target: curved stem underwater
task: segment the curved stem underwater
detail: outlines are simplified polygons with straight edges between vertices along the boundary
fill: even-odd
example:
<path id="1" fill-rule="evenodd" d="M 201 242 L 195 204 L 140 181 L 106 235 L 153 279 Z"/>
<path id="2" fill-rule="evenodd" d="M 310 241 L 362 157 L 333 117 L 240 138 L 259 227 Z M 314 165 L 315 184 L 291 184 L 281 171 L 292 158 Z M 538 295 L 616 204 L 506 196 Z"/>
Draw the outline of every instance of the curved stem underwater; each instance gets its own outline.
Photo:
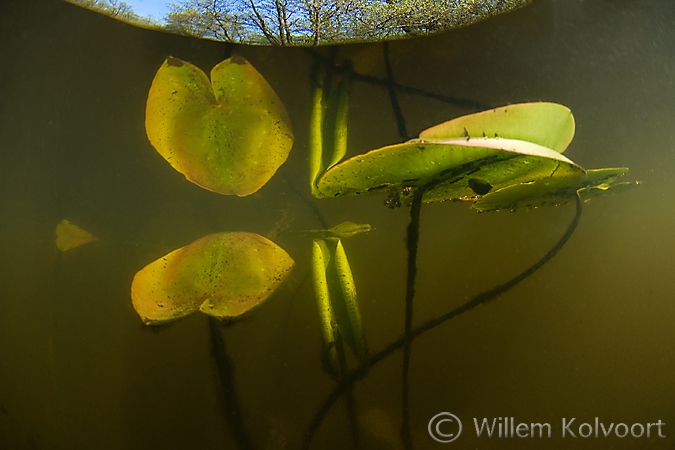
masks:
<path id="1" fill-rule="evenodd" d="M 506 282 L 475 296 L 469 301 L 443 315 L 429 321 L 410 332 L 408 336 L 403 336 L 375 354 L 344 378 L 342 382 L 330 393 L 312 419 L 309 426 L 305 441 L 302 448 L 309 449 L 314 436 L 323 419 L 337 399 L 357 381 L 365 378 L 371 368 L 392 354 L 397 350 L 408 345 L 416 338 L 430 330 L 453 318 L 478 306 L 493 300 L 531 275 L 554 257 L 566 244 L 578 225 L 582 211 L 582 202 L 578 195 L 574 198 L 576 208 L 575 215 L 564 234 L 557 242 L 542 258 L 522 272 Z"/>
<path id="2" fill-rule="evenodd" d="M 234 380 L 233 368 L 233 364 L 228 355 L 225 344 L 225 341 L 220 329 L 221 325 L 220 321 L 213 317 L 209 317 L 209 328 L 213 354 L 217 367 L 222 390 L 223 399 L 222 404 L 226 418 L 234 439 L 239 450 L 254 450 L 253 442 L 245 427 L 242 409 L 237 392 Z"/>

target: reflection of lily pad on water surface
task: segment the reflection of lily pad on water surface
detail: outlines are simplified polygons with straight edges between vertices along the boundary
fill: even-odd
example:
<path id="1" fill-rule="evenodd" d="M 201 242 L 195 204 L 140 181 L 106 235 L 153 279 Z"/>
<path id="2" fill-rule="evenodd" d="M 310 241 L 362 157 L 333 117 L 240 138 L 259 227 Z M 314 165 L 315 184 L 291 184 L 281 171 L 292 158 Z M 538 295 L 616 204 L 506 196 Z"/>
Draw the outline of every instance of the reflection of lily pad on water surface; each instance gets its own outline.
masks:
<path id="1" fill-rule="evenodd" d="M 148 138 L 155 149 L 179 172 L 192 182 L 213 192 L 243 196 L 252 194 L 263 186 L 286 160 L 293 143 L 293 137 L 288 116 L 280 100 L 266 81 L 245 59 L 235 56 L 216 65 L 211 72 L 211 82 L 198 67 L 170 56 L 155 75 L 147 100 L 145 125 Z"/>
<path id="2" fill-rule="evenodd" d="M 98 239 L 90 233 L 64 219 L 57 225 L 56 232 L 56 244 L 60 251 L 66 251 L 94 241 Z"/>
<path id="3" fill-rule="evenodd" d="M 286 252 L 271 241 L 259 235 L 243 232 L 227 232 L 209 235 L 170 253 L 148 265 L 135 275 L 131 289 L 132 301 L 135 309 L 145 323 L 151 325 L 158 325 L 180 318 L 198 310 L 220 319 L 230 319 L 238 317 L 254 308 L 270 296 L 281 283 L 295 263 Z"/>

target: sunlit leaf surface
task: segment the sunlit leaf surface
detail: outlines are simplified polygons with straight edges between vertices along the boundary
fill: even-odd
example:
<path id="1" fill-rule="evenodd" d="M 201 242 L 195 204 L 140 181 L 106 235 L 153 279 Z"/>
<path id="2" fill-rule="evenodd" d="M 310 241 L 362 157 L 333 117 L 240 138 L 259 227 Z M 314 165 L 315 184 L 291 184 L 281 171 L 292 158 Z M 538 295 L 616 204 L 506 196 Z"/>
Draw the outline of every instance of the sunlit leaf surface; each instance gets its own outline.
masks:
<path id="1" fill-rule="evenodd" d="M 567 148 L 575 133 L 575 123 L 574 118 L 569 108 L 559 104 L 547 102 L 535 102 L 509 105 L 456 118 L 425 130 L 420 135 L 420 139 L 426 141 L 450 139 L 462 139 L 484 137 L 491 138 L 498 137 L 524 141 L 534 143 L 557 151 L 561 153 Z"/>
<path id="2" fill-rule="evenodd" d="M 569 108 L 553 103 L 538 102 L 511 105 L 457 118 L 422 131 L 420 138 L 389 146 L 356 156 L 333 167 L 324 173 L 316 183 L 319 196 L 330 197 L 387 191 L 402 191 L 407 188 L 426 187 L 424 200 L 428 202 L 455 199 L 471 200 L 511 184 L 531 181 L 551 176 L 584 176 L 583 169 L 560 154 L 568 145 L 574 135 L 574 120 Z"/>
<path id="3" fill-rule="evenodd" d="M 608 190 L 616 177 L 626 172 L 626 168 L 594 170 L 590 173 L 561 154 L 572 140 L 575 128 L 574 118 L 568 108 L 554 103 L 537 102 L 511 105 L 457 118 L 425 130 L 420 134 L 420 138 L 374 150 L 347 160 L 325 171 L 318 179 L 316 191 L 320 197 L 334 197 L 379 192 L 387 192 L 396 197 L 394 205 L 409 201 L 416 189 L 423 189 L 423 202 L 460 200 L 474 202 L 474 210 L 483 211 L 563 203 L 573 198 L 578 190 L 584 198 L 599 195 Z"/>
<path id="4" fill-rule="evenodd" d="M 266 183 L 287 158 L 293 143 L 293 137 L 288 116 L 280 100 L 262 76 L 243 57 L 235 56 L 216 65 L 211 72 L 211 82 L 198 67 L 170 56 L 155 75 L 147 100 L 145 125 L 148 138 L 157 151 L 179 172 L 192 182 L 214 192 L 244 196 L 254 193 Z"/>
<path id="5" fill-rule="evenodd" d="M 331 197 L 397 190 L 434 185 L 424 196 L 426 202 L 455 199 L 472 200 L 493 190 L 513 184 L 553 176 L 571 176 L 584 177 L 586 171 L 556 151 L 529 142 L 498 138 L 477 138 L 468 140 L 463 139 L 432 143 L 416 141 L 385 147 L 349 159 L 327 171 L 318 181 L 318 188 L 325 197 Z"/>
<path id="6" fill-rule="evenodd" d="M 66 251 L 97 240 L 97 238 L 88 232 L 64 219 L 57 225 L 56 232 L 56 246 L 62 251 Z"/>
<path id="7" fill-rule="evenodd" d="M 177 319 L 198 310 L 220 319 L 231 319 L 242 315 L 263 302 L 281 283 L 295 263 L 285 251 L 269 240 L 256 234 L 243 232 L 229 232 L 209 235 L 172 252 L 148 265 L 135 275 L 131 289 L 133 306 L 143 321 L 150 325 L 157 325 Z"/>
<path id="8" fill-rule="evenodd" d="M 320 197 L 336 197 L 387 191 L 391 197 L 389 204 L 396 206 L 410 201 L 416 189 L 423 189 L 423 201 L 463 200 L 473 202 L 473 208 L 478 211 L 513 210 L 524 207 L 567 203 L 578 194 L 585 200 L 610 192 L 616 192 L 640 184 L 636 182 L 614 183 L 616 178 L 628 171 L 626 167 L 586 170 L 562 155 L 574 136 L 574 117 L 567 107 L 553 103 L 538 102 L 510 105 L 457 118 L 432 127 L 422 132 L 419 139 L 374 150 L 347 160 L 327 170 L 319 177 L 314 194 Z"/>

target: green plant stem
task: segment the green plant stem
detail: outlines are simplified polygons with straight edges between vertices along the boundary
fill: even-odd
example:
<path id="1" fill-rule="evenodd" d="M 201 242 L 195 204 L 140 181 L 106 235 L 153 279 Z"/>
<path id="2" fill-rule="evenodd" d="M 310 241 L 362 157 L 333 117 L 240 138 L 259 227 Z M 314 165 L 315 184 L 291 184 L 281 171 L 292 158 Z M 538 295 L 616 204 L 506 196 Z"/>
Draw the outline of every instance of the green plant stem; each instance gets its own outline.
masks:
<path id="1" fill-rule="evenodd" d="M 402 388 L 402 414 L 401 437 L 405 450 L 412 450 L 413 444 L 410 429 L 409 394 L 409 371 L 411 352 L 413 312 L 413 303 L 415 292 L 415 284 L 417 269 L 417 257 L 419 237 L 420 216 L 423 196 L 425 189 L 419 188 L 415 192 L 411 206 L 411 217 L 407 232 L 407 248 L 408 252 L 405 309 L 405 319 L 403 345 Z"/>
<path id="2" fill-rule="evenodd" d="M 239 450 L 253 450 L 254 448 L 252 441 L 246 430 L 243 419 L 241 407 L 235 387 L 233 372 L 233 365 L 227 353 L 224 339 L 220 330 L 220 321 L 213 317 L 209 317 L 209 323 L 210 335 L 213 352 L 213 356 L 216 362 L 223 395 L 223 401 L 222 405 L 225 411 L 227 421 L 235 441 Z"/>
<path id="3" fill-rule="evenodd" d="M 314 436 L 323 419 L 337 399 L 343 394 L 346 389 L 351 389 L 355 382 L 364 378 L 369 373 L 370 369 L 405 345 L 406 341 L 412 341 L 421 335 L 445 322 L 473 309 L 478 306 L 493 300 L 531 275 L 553 258 L 565 245 L 574 232 L 579 222 L 582 211 L 582 202 L 577 194 L 575 201 L 576 210 L 575 215 L 563 236 L 558 241 L 542 258 L 522 272 L 506 282 L 475 296 L 469 301 L 443 315 L 429 321 L 412 331 L 408 340 L 405 336 L 393 342 L 383 349 L 371 356 L 367 361 L 351 372 L 328 396 L 312 419 L 306 435 L 306 439 L 302 448 L 309 449 Z"/>

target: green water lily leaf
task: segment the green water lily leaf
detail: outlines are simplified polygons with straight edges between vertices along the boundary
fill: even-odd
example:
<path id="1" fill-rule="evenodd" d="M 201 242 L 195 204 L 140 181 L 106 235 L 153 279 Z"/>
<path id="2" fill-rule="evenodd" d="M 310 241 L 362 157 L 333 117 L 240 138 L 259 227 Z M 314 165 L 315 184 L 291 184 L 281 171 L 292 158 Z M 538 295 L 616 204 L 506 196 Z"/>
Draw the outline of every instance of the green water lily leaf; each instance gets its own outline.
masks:
<path id="1" fill-rule="evenodd" d="M 198 310 L 220 319 L 231 319 L 239 317 L 261 304 L 277 289 L 295 263 L 286 252 L 271 241 L 256 234 L 244 232 L 225 232 L 205 236 L 190 244 L 174 251 L 151 263 L 136 274 L 131 287 L 132 304 L 143 321 L 149 325 L 158 325 L 178 319 Z"/>
<path id="2" fill-rule="evenodd" d="M 473 201 L 488 193 L 513 184 L 528 182 L 553 176 L 584 179 L 586 171 L 561 154 L 568 145 L 574 134 L 574 119 L 569 109 L 554 103 L 539 102 L 511 105 L 461 117 L 427 129 L 420 134 L 420 138 L 370 151 L 366 154 L 353 157 L 334 166 L 323 173 L 315 183 L 318 197 L 333 197 L 378 192 L 400 191 L 405 198 L 414 188 L 425 188 L 424 201 L 429 202 L 456 199 Z"/>
<path id="3" fill-rule="evenodd" d="M 323 196 L 332 197 L 379 192 L 404 191 L 408 188 L 425 188 L 424 201 L 429 202 L 456 199 L 473 201 L 489 192 L 510 185 L 550 177 L 575 177 L 582 181 L 585 177 L 585 170 L 561 154 L 549 148 L 530 142 L 500 138 L 471 138 L 428 142 L 419 139 L 371 151 L 363 155 L 358 155 L 335 166 L 321 177 L 317 185 Z"/>
<path id="4" fill-rule="evenodd" d="M 360 360 L 365 361 L 367 351 L 354 280 L 346 254 L 339 238 L 328 238 L 313 240 L 312 267 L 312 274 L 321 325 L 321 330 L 326 366 L 330 373 L 336 376 L 340 373 L 339 362 L 337 352 L 337 340 L 342 339 L 349 345 Z"/>
<path id="5" fill-rule="evenodd" d="M 498 137 L 530 142 L 555 150 L 561 153 L 567 148 L 575 133 L 575 123 L 574 118 L 569 108 L 559 104 L 547 102 L 533 102 L 529 103 L 513 104 L 456 118 L 432 127 L 420 133 L 420 139 L 426 141 L 456 139 L 468 139 L 480 137 Z"/>
<path id="6" fill-rule="evenodd" d="M 244 196 L 254 193 L 266 183 L 286 160 L 293 143 L 290 121 L 281 101 L 263 77 L 242 57 L 234 56 L 215 66 L 211 72 L 211 80 L 196 66 L 173 57 L 167 59 L 156 74 L 148 95 L 145 125 L 149 141 L 167 162 L 190 181 L 206 189 L 222 194 Z"/>

